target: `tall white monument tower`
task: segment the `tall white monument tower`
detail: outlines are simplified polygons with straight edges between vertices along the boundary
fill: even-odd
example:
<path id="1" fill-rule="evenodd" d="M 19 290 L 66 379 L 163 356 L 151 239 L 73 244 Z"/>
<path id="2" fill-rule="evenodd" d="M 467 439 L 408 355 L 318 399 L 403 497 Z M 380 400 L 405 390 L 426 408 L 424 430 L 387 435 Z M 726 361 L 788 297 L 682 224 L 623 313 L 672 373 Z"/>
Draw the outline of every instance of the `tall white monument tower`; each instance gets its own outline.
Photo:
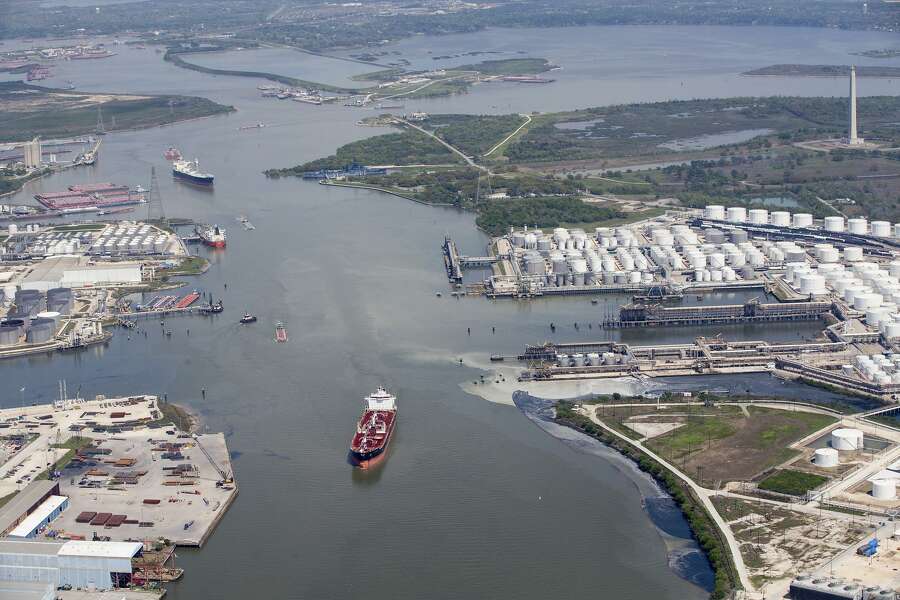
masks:
<path id="1" fill-rule="evenodd" d="M 855 66 L 851 66 L 850 74 L 849 93 L 849 113 L 848 132 L 846 142 L 849 145 L 859 145 L 864 144 L 864 139 L 857 136 L 857 110 L 856 103 L 857 99 L 856 82 L 856 75 Z"/>

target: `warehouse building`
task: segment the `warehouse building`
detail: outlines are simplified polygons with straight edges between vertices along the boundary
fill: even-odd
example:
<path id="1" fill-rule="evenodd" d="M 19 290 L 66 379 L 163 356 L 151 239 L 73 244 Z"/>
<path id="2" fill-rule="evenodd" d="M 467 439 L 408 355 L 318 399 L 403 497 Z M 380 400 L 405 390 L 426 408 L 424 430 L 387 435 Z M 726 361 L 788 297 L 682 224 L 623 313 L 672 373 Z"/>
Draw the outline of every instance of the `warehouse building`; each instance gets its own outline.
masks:
<path id="1" fill-rule="evenodd" d="M 52 584 L 44 583 L 16 582 L 8 582 L 0 581 L 0 600 L 56 600 L 56 589 Z"/>
<path id="2" fill-rule="evenodd" d="M 129 285 L 140 284 L 142 280 L 142 264 L 134 262 L 121 262 L 95 263 L 86 257 L 64 256 L 53 256 L 37 262 L 20 283 L 21 290 L 36 290 L 43 293 L 55 288 L 79 288 L 97 285 Z"/>
<path id="3" fill-rule="evenodd" d="M 33 482 L 21 491 L 0 510 L 0 536 L 6 536 L 36 510 L 49 498 L 54 495 L 58 496 L 60 492 L 58 482 L 46 480 L 39 480 Z"/>
<path id="4" fill-rule="evenodd" d="M 144 545 L 138 542 L 107 542 L 85 541 L 51 542 L 28 540 L 1 539 L 0 544 L 0 584 L 25 582 L 52 585 L 55 589 L 60 586 L 104 590 L 127 586 L 131 582 L 132 570 L 132 559 L 140 555 Z"/>
<path id="5" fill-rule="evenodd" d="M 56 495 L 51 495 L 7 535 L 12 538 L 34 538 L 69 506 L 69 502 L 68 497 Z"/>

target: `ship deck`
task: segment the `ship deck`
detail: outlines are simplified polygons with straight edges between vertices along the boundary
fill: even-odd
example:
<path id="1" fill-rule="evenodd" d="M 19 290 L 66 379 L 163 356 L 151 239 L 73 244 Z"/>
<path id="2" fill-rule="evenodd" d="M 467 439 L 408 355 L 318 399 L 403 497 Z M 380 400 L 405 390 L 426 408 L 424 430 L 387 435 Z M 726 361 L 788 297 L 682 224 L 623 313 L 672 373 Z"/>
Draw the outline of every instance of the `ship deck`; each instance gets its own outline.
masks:
<path id="1" fill-rule="evenodd" d="M 384 448 L 390 436 L 396 416 L 396 411 L 380 410 L 370 410 L 366 409 L 363 413 L 359 421 L 356 432 L 351 443 L 351 451 L 362 454 Z"/>

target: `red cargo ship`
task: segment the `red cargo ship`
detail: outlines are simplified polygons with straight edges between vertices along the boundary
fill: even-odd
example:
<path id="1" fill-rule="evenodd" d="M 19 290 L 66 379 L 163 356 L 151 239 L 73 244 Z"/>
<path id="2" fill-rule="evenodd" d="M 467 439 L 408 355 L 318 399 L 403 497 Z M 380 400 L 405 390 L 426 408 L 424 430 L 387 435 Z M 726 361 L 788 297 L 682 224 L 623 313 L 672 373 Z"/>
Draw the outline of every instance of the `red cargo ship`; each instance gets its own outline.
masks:
<path id="1" fill-rule="evenodd" d="M 387 392 L 384 388 L 379 387 L 377 391 L 365 398 L 365 407 L 362 415 L 358 423 L 356 432 L 351 441 L 350 453 L 355 465 L 362 469 L 367 469 L 378 463 L 382 459 L 390 441 L 391 435 L 396 421 L 397 411 L 396 397 Z"/>

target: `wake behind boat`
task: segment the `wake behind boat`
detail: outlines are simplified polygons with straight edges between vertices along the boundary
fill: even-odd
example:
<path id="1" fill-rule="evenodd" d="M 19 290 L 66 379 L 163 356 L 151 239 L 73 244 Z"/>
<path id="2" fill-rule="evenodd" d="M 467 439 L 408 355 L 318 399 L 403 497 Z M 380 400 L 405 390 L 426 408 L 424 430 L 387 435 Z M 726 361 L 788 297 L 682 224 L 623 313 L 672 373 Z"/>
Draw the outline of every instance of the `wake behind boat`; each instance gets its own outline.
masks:
<path id="1" fill-rule="evenodd" d="M 396 397 L 387 392 L 383 387 L 379 387 L 377 391 L 365 398 L 365 408 L 360 418 L 350 446 L 350 453 L 355 465 L 362 469 L 368 469 L 382 460 L 389 444 L 396 420 L 397 414 Z"/>

